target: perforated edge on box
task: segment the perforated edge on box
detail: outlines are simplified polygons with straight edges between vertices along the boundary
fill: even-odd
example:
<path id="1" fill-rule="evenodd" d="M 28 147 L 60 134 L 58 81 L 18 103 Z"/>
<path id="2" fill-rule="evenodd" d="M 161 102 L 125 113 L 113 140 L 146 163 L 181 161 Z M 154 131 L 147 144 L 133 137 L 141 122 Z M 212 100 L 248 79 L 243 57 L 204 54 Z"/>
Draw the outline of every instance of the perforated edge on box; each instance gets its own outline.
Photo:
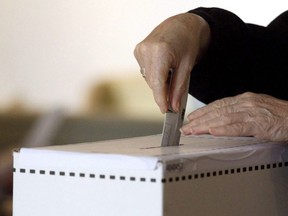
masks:
<path id="1" fill-rule="evenodd" d="M 255 172 L 263 170 L 274 169 L 282 169 L 288 167 L 288 162 L 278 162 L 276 163 L 265 164 L 259 165 L 247 166 L 243 167 L 227 169 L 220 170 L 207 172 L 197 172 L 189 174 L 184 174 L 179 173 L 174 176 L 169 177 L 160 179 L 155 178 L 143 177 L 128 176 L 122 175 L 96 174 L 97 173 L 74 172 L 58 171 L 38 169 L 17 168 L 13 168 L 13 172 L 16 173 L 34 175 L 42 175 L 57 176 L 64 177 L 64 176 L 72 178 L 84 178 L 104 180 L 115 181 L 115 180 L 124 181 L 138 182 L 149 183 L 156 183 L 160 181 L 162 183 L 168 183 L 186 181 L 196 180 L 206 178 L 211 178 L 219 176 L 228 175 L 232 175 L 249 172 Z"/>

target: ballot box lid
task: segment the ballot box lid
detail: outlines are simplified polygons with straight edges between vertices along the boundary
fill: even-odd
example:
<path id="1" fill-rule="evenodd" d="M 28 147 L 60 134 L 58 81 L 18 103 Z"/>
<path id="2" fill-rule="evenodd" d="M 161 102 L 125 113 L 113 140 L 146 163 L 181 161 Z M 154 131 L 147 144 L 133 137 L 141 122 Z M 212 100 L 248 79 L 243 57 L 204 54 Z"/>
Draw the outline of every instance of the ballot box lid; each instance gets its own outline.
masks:
<path id="1" fill-rule="evenodd" d="M 283 158 L 288 158 L 287 153 L 287 148 L 285 144 L 262 141 L 249 137 L 214 137 L 209 135 L 197 136 L 182 136 L 180 142 L 180 146 L 161 147 L 161 133 L 157 135 L 111 140 L 75 144 L 61 145 L 33 148 L 22 148 L 14 151 L 14 165 L 20 164 L 24 167 L 76 167 L 80 169 L 87 169 L 91 168 L 96 169 L 127 169 L 131 170 L 135 169 L 140 170 L 154 170 L 159 168 L 159 164 L 165 165 L 177 162 L 183 165 L 181 169 L 185 168 L 191 170 L 223 169 L 223 167 L 240 166 L 246 166 L 250 164 L 262 164 L 283 161 Z"/>

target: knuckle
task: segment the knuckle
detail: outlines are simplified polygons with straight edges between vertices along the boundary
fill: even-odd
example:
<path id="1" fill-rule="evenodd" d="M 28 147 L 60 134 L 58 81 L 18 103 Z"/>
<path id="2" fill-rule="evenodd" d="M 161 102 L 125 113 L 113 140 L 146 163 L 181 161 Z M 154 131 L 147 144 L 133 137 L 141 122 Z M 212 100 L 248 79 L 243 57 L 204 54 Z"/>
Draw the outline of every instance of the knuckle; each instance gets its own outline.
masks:
<path id="1" fill-rule="evenodd" d="M 246 92 L 242 94 L 241 93 L 240 97 L 250 98 L 251 97 L 255 97 L 255 93 L 251 92 Z"/>
<path id="2" fill-rule="evenodd" d="M 247 130 L 244 123 L 235 123 L 237 124 L 233 124 L 231 127 L 231 131 L 232 130 L 234 131 L 234 135 L 235 134 L 238 136 L 246 136 L 250 134 L 247 134 Z"/>
<path id="3" fill-rule="evenodd" d="M 218 117 L 222 117 L 222 111 L 221 113 L 220 109 L 215 109 L 214 112 L 215 116 Z"/>

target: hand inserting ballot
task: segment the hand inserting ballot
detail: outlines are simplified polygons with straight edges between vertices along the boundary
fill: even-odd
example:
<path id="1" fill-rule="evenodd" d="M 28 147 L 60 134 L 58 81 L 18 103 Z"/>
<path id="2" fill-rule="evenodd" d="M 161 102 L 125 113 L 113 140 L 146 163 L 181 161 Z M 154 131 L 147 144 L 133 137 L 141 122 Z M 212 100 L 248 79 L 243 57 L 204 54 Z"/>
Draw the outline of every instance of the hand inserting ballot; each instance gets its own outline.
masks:
<path id="1" fill-rule="evenodd" d="M 138 62 L 141 70 L 145 69 L 145 79 L 147 83 L 152 90 L 155 101 L 158 105 L 162 113 L 165 113 L 168 109 L 167 97 L 169 97 L 174 111 L 179 112 L 180 100 L 187 88 L 187 84 L 190 73 L 196 62 L 208 46 L 210 34 L 208 25 L 204 19 L 197 15 L 189 13 L 184 13 L 169 18 L 158 26 L 141 42 L 137 45 L 134 51 L 134 55 Z M 170 95 L 168 95 L 167 84 L 168 74 L 171 67 L 174 71 L 174 75 L 170 91 Z"/>
<path id="2" fill-rule="evenodd" d="M 272 21 L 267 27 L 245 23 L 236 15 L 229 11 L 219 8 L 197 8 L 188 12 L 170 17 L 160 24 L 141 42 L 136 46 L 134 54 L 140 66 L 145 72 L 145 80 L 152 90 L 154 98 L 160 109 L 164 114 L 168 109 L 168 101 L 171 101 L 173 110 L 178 112 L 181 98 L 187 89 L 186 84 L 191 74 L 189 90 L 190 94 L 207 105 L 191 113 L 188 117 L 188 124 L 182 127 L 181 131 L 183 135 L 198 134 L 211 134 L 217 136 L 252 136 L 260 139 L 283 142 L 288 142 L 288 101 L 287 80 L 282 76 L 288 72 L 287 58 L 288 48 L 287 38 L 288 32 L 283 30 L 288 28 L 288 11 L 284 12 Z M 166 81 L 170 67 L 175 71 L 174 77 L 169 94 Z"/>

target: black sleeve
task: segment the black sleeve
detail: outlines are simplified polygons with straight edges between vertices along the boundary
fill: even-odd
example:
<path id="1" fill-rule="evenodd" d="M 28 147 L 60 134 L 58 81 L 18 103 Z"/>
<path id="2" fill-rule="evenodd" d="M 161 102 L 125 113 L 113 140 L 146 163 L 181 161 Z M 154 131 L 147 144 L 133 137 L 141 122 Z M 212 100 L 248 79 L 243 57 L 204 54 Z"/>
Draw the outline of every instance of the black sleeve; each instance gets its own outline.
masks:
<path id="1" fill-rule="evenodd" d="M 288 87 L 286 77 L 288 70 L 288 11 L 283 13 L 266 27 L 257 25 L 244 23 L 239 17 L 232 13 L 223 9 L 217 8 L 198 8 L 188 12 L 197 14 L 205 19 L 210 26 L 211 32 L 211 41 L 210 46 L 202 59 L 194 68 L 191 74 L 189 93 L 204 103 L 209 103 L 217 99 L 229 96 L 233 96 L 248 91 L 259 93 L 268 94 L 275 97 L 288 100 Z"/>

